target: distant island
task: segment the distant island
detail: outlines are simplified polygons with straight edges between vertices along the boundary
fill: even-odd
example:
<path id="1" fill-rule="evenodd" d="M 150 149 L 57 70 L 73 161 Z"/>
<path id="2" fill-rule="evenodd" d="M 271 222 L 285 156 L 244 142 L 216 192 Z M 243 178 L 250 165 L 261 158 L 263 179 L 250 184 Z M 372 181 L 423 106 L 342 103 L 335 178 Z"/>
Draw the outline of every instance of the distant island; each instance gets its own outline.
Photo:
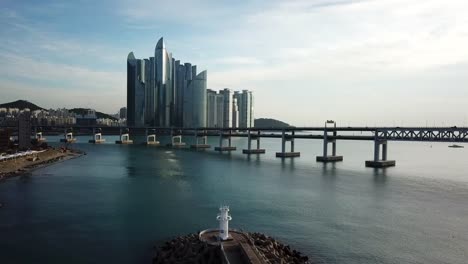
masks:
<path id="1" fill-rule="evenodd" d="M 25 100 L 18 100 L 12 102 L 0 104 L 0 108 L 17 108 L 20 110 L 26 109 L 26 108 L 30 109 L 30 111 L 42 110 L 47 111 L 47 109 L 41 107 L 35 104 Z M 82 115 L 86 114 L 87 108 L 73 108 L 71 109 L 66 109 L 71 113 Z M 104 113 L 96 111 L 96 116 L 98 119 L 105 118 L 109 119 L 118 120 L 114 116 Z"/>
<path id="2" fill-rule="evenodd" d="M 260 119 L 255 119 L 254 123 L 254 127 L 257 128 L 284 128 L 291 127 L 290 125 L 286 123 L 275 119 L 269 118 L 258 118 Z"/>

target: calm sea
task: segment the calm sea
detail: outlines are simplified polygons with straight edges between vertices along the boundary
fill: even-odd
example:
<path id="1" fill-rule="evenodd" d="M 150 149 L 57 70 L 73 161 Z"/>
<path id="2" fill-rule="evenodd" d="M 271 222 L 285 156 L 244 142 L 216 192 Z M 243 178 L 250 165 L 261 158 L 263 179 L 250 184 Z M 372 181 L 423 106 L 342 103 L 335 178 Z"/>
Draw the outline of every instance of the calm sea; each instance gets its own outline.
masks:
<path id="1" fill-rule="evenodd" d="M 345 159 L 341 163 L 324 165 L 315 161 L 315 156 L 321 153 L 322 145 L 320 140 L 296 140 L 296 148 L 303 155 L 299 158 L 282 160 L 274 157 L 274 153 L 280 149 L 280 140 L 263 138 L 261 146 L 267 149 L 267 154 L 247 156 L 240 153 L 246 144 L 245 139 L 234 139 L 233 144 L 239 147 L 237 152 L 221 154 L 211 151 L 176 150 L 138 145 L 126 146 L 111 144 L 116 138 L 108 138 L 109 144 L 93 145 L 86 143 L 89 137 L 81 137 L 74 147 L 88 152 L 86 156 L 37 170 L 30 174 L 0 182 L 0 202 L 4 204 L 0 211 L 0 263 L 151 263 L 151 247 L 172 237 L 218 226 L 215 217 L 220 204 L 230 204 L 232 217 L 231 227 L 268 234 L 308 255 L 319 263 L 468 263 L 468 149 L 452 149 L 441 143 L 417 143 L 389 142 L 389 158 L 397 160 L 397 167 L 381 170 L 364 168 L 364 161 L 373 157 L 373 143 L 338 141 L 338 151 Z"/>

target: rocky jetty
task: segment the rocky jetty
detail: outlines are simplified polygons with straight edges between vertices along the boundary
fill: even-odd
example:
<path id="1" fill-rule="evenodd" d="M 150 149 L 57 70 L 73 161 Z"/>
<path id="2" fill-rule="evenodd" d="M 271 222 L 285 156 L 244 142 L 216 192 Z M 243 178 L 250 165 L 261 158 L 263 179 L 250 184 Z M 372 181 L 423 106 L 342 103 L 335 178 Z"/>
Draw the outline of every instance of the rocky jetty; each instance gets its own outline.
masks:
<path id="1" fill-rule="evenodd" d="M 287 244 L 286 246 L 282 244 L 273 238 L 260 233 L 251 233 L 247 234 L 252 238 L 252 242 L 255 246 L 266 258 L 270 263 L 289 263 L 300 264 L 311 263 L 308 257 L 303 255 L 298 251 L 291 249 Z"/>
<path id="2" fill-rule="evenodd" d="M 189 263 L 214 264 L 225 263 L 221 247 L 202 242 L 197 234 L 189 234 L 189 235 L 177 237 L 169 241 L 158 247 L 154 247 L 153 264 L 176 263 L 176 264 Z M 260 233 L 245 233 L 249 238 L 251 243 L 263 258 L 263 263 L 284 263 L 305 264 L 312 263 L 307 256 L 302 255 L 301 253 L 281 243 L 273 238 Z"/>
<path id="3" fill-rule="evenodd" d="M 156 247 L 153 260 L 153 264 L 159 264 L 172 263 L 176 264 L 195 263 L 205 264 L 218 263 L 223 263 L 221 249 L 217 246 L 212 246 L 200 241 L 197 234 L 190 234 L 185 236 L 181 236 L 164 243 L 161 247 Z"/>

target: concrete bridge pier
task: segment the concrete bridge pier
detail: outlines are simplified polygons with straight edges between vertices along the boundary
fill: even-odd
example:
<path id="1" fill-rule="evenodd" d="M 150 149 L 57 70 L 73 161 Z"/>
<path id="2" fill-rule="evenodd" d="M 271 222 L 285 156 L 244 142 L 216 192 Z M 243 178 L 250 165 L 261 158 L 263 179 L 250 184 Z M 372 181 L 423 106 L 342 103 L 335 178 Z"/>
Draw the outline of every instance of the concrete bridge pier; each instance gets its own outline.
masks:
<path id="1" fill-rule="evenodd" d="M 178 134 L 176 135 L 174 135 L 174 132 L 171 128 L 171 143 L 167 144 L 167 146 L 175 148 L 184 148 L 186 145 L 186 143 L 182 141 L 182 136 L 180 131 L 176 133 Z"/>
<path id="2" fill-rule="evenodd" d="M 147 128 L 145 132 L 146 136 L 146 140 L 145 145 L 158 146 L 160 145 L 160 143 L 156 138 L 156 134 L 154 130 L 153 130 L 149 133 L 148 129 Z"/>
<path id="3" fill-rule="evenodd" d="M 73 133 L 70 129 L 70 132 L 68 132 L 68 129 L 65 129 L 64 134 L 64 138 L 60 140 L 60 142 L 69 143 L 71 143 L 76 142 L 76 138 L 74 136 L 73 138 Z"/>
<path id="4" fill-rule="evenodd" d="M 201 134 L 197 131 L 199 130 L 195 130 L 194 136 L 195 140 L 195 144 L 192 144 L 190 147 L 193 149 L 207 149 L 211 147 L 208 143 L 208 139 L 206 135 L 203 133 Z"/>
<path id="5" fill-rule="evenodd" d="M 323 149 L 323 156 L 317 156 L 316 159 L 317 162 L 325 162 L 323 163 L 332 162 L 343 161 L 343 156 L 337 156 L 336 153 L 336 140 L 335 138 L 331 139 L 328 138 L 328 133 L 326 129 L 325 130 L 324 134 Z M 332 155 L 328 155 L 328 145 L 332 143 Z M 337 130 L 333 131 L 333 136 L 336 137 L 337 135 Z"/>
<path id="6" fill-rule="evenodd" d="M 260 135 L 260 131 L 256 131 L 258 132 L 256 134 L 252 134 L 250 130 L 248 130 L 248 147 L 247 149 L 243 149 L 243 154 L 263 154 L 265 153 L 265 149 L 260 149 L 260 140 L 261 136 Z M 256 141 L 256 149 L 252 149 L 252 141 Z"/>
<path id="7" fill-rule="evenodd" d="M 230 130 L 228 135 L 224 134 L 222 130 L 220 130 L 219 141 L 219 146 L 217 147 L 215 147 L 215 151 L 235 151 L 237 147 L 233 146 L 232 147 L 231 136 L 231 132 Z M 226 140 L 228 141 L 228 146 L 223 146 L 223 141 Z"/>
<path id="8" fill-rule="evenodd" d="M 286 132 L 284 129 L 282 132 L 282 151 L 280 152 L 276 152 L 276 157 L 284 158 L 289 157 L 298 157 L 300 156 L 300 152 L 295 152 L 294 149 L 294 138 L 295 132 L 293 131 L 291 131 L 291 135 L 286 134 Z M 290 152 L 286 152 L 286 142 L 290 142 Z"/>
<path id="9" fill-rule="evenodd" d="M 120 136 L 120 140 L 118 140 L 117 139 L 116 144 L 133 144 L 133 140 L 130 139 L 130 136 L 129 131 L 127 128 L 124 132 L 121 127 L 119 132 Z"/>
<path id="10" fill-rule="evenodd" d="M 375 139 L 374 144 L 374 160 L 368 161 L 365 162 L 366 167 L 381 168 L 395 166 L 396 164 L 395 160 L 387 160 L 387 140 Z M 382 146 L 382 153 L 380 150 L 380 146 Z M 380 154 L 382 154 L 382 159 L 380 159 Z"/>
<path id="11" fill-rule="evenodd" d="M 104 143 L 105 141 L 105 140 L 102 136 L 102 134 L 101 129 L 95 130 L 97 129 L 93 128 L 93 139 L 89 140 L 89 143 L 98 144 Z"/>

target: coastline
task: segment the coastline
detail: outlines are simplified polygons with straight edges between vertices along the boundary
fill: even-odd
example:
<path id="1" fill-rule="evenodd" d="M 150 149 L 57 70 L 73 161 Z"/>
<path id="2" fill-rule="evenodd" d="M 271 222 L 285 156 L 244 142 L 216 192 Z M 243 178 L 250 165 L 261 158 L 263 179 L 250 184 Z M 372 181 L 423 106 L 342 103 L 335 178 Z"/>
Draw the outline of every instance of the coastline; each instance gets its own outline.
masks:
<path id="1" fill-rule="evenodd" d="M 5 161 L 0 164 L 0 182 L 9 178 L 22 175 L 22 174 L 60 162 L 76 158 L 86 154 L 86 153 L 78 150 L 64 149 L 50 148 L 45 151 L 32 156 L 17 158 L 19 159 Z"/>

